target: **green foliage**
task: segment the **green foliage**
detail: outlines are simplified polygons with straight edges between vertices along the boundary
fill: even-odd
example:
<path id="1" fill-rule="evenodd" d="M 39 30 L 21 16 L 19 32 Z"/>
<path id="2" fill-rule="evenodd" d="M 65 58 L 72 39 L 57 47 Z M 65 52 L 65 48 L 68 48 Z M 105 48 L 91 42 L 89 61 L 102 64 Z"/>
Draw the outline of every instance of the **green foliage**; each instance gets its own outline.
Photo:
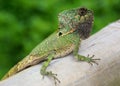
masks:
<path id="1" fill-rule="evenodd" d="M 82 6 L 82 7 L 86 7 L 93 10 L 94 11 L 95 19 L 93 30 L 93 33 L 97 32 L 99 30 L 103 27 L 115 20 L 119 19 L 120 9 L 120 5 L 119 7 L 120 0 L 0 0 L 0 77 L 2 77 L 5 72 L 7 72 L 10 67 L 11 67 L 24 57 L 40 42 L 44 39 L 50 34 L 57 29 L 58 24 L 57 17 L 58 13 L 62 11 L 63 10 L 77 7 Z"/>

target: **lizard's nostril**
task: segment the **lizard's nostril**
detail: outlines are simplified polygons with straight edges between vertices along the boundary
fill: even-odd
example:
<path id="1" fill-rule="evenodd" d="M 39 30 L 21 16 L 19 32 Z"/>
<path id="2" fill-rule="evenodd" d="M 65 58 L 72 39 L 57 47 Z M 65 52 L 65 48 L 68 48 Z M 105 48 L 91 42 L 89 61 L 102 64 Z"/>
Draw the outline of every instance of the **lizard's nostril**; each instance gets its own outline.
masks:
<path id="1" fill-rule="evenodd" d="M 81 17 L 82 16 L 86 15 L 87 11 L 87 9 L 85 8 L 80 8 L 79 10 L 78 8 L 78 13 Z"/>

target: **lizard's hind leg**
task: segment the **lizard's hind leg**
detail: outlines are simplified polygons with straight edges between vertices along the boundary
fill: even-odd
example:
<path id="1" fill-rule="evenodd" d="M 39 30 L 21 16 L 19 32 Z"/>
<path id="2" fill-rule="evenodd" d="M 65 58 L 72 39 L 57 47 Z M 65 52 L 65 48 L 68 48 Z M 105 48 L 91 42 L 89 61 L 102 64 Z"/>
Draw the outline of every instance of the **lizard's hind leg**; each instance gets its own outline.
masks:
<path id="1" fill-rule="evenodd" d="M 56 53 L 51 53 L 53 54 L 49 54 L 47 58 L 48 58 L 47 61 L 44 62 L 40 71 L 41 75 L 43 75 L 43 79 L 45 75 L 46 76 L 49 76 L 53 78 L 56 86 L 57 82 L 61 83 L 60 82 L 60 81 L 57 77 L 56 78 L 57 74 L 55 74 L 51 71 L 46 71 L 46 70 L 49 65 L 55 54 Z"/>

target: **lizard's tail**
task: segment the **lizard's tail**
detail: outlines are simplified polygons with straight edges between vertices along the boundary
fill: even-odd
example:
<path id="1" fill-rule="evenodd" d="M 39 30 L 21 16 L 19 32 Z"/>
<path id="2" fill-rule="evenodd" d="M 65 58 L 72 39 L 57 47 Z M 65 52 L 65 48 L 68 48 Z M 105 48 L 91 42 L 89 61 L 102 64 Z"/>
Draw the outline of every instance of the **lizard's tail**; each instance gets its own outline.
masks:
<path id="1" fill-rule="evenodd" d="M 3 80 L 17 73 L 17 65 L 16 65 L 8 71 L 8 74 L 7 72 L 1 80 Z"/>
<path id="2" fill-rule="evenodd" d="M 28 56 L 30 55 L 27 56 L 13 67 L 9 70 L 7 74 L 5 74 L 5 76 L 0 80 L 3 80 L 10 77 L 11 76 L 25 69 L 26 68 L 27 68 L 33 65 L 38 64 L 41 60 L 42 62 L 43 58 L 39 58 L 36 56 Z"/>
<path id="3" fill-rule="evenodd" d="M 18 63 L 8 71 L 8 74 L 7 72 L 1 80 L 3 80 L 19 72 L 28 66 L 29 66 L 28 61 L 27 61 L 29 56 L 27 56 L 27 57 L 23 59 L 23 60 Z"/>

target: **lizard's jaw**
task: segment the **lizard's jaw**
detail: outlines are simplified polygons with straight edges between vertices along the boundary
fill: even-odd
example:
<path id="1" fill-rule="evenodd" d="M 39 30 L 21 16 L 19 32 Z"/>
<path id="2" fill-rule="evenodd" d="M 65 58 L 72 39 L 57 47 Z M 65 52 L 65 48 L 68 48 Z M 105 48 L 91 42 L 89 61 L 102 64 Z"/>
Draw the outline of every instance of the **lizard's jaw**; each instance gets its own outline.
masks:
<path id="1" fill-rule="evenodd" d="M 67 35 L 76 31 L 75 27 L 74 29 L 73 27 L 71 30 L 61 36 Z"/>
<path id="2" fill-rule="evenodd" d="M 93 12 L 89 10 L 88 10 L 85 8 L 79 8 L 78 11 L 78 15 L 80 15 L 80 21 L 76 26 L 76 30 L 79 34 L 81 39 L 85 39 L 89 37 L 91 32 L 94 18 L 93 16 Z"/>

